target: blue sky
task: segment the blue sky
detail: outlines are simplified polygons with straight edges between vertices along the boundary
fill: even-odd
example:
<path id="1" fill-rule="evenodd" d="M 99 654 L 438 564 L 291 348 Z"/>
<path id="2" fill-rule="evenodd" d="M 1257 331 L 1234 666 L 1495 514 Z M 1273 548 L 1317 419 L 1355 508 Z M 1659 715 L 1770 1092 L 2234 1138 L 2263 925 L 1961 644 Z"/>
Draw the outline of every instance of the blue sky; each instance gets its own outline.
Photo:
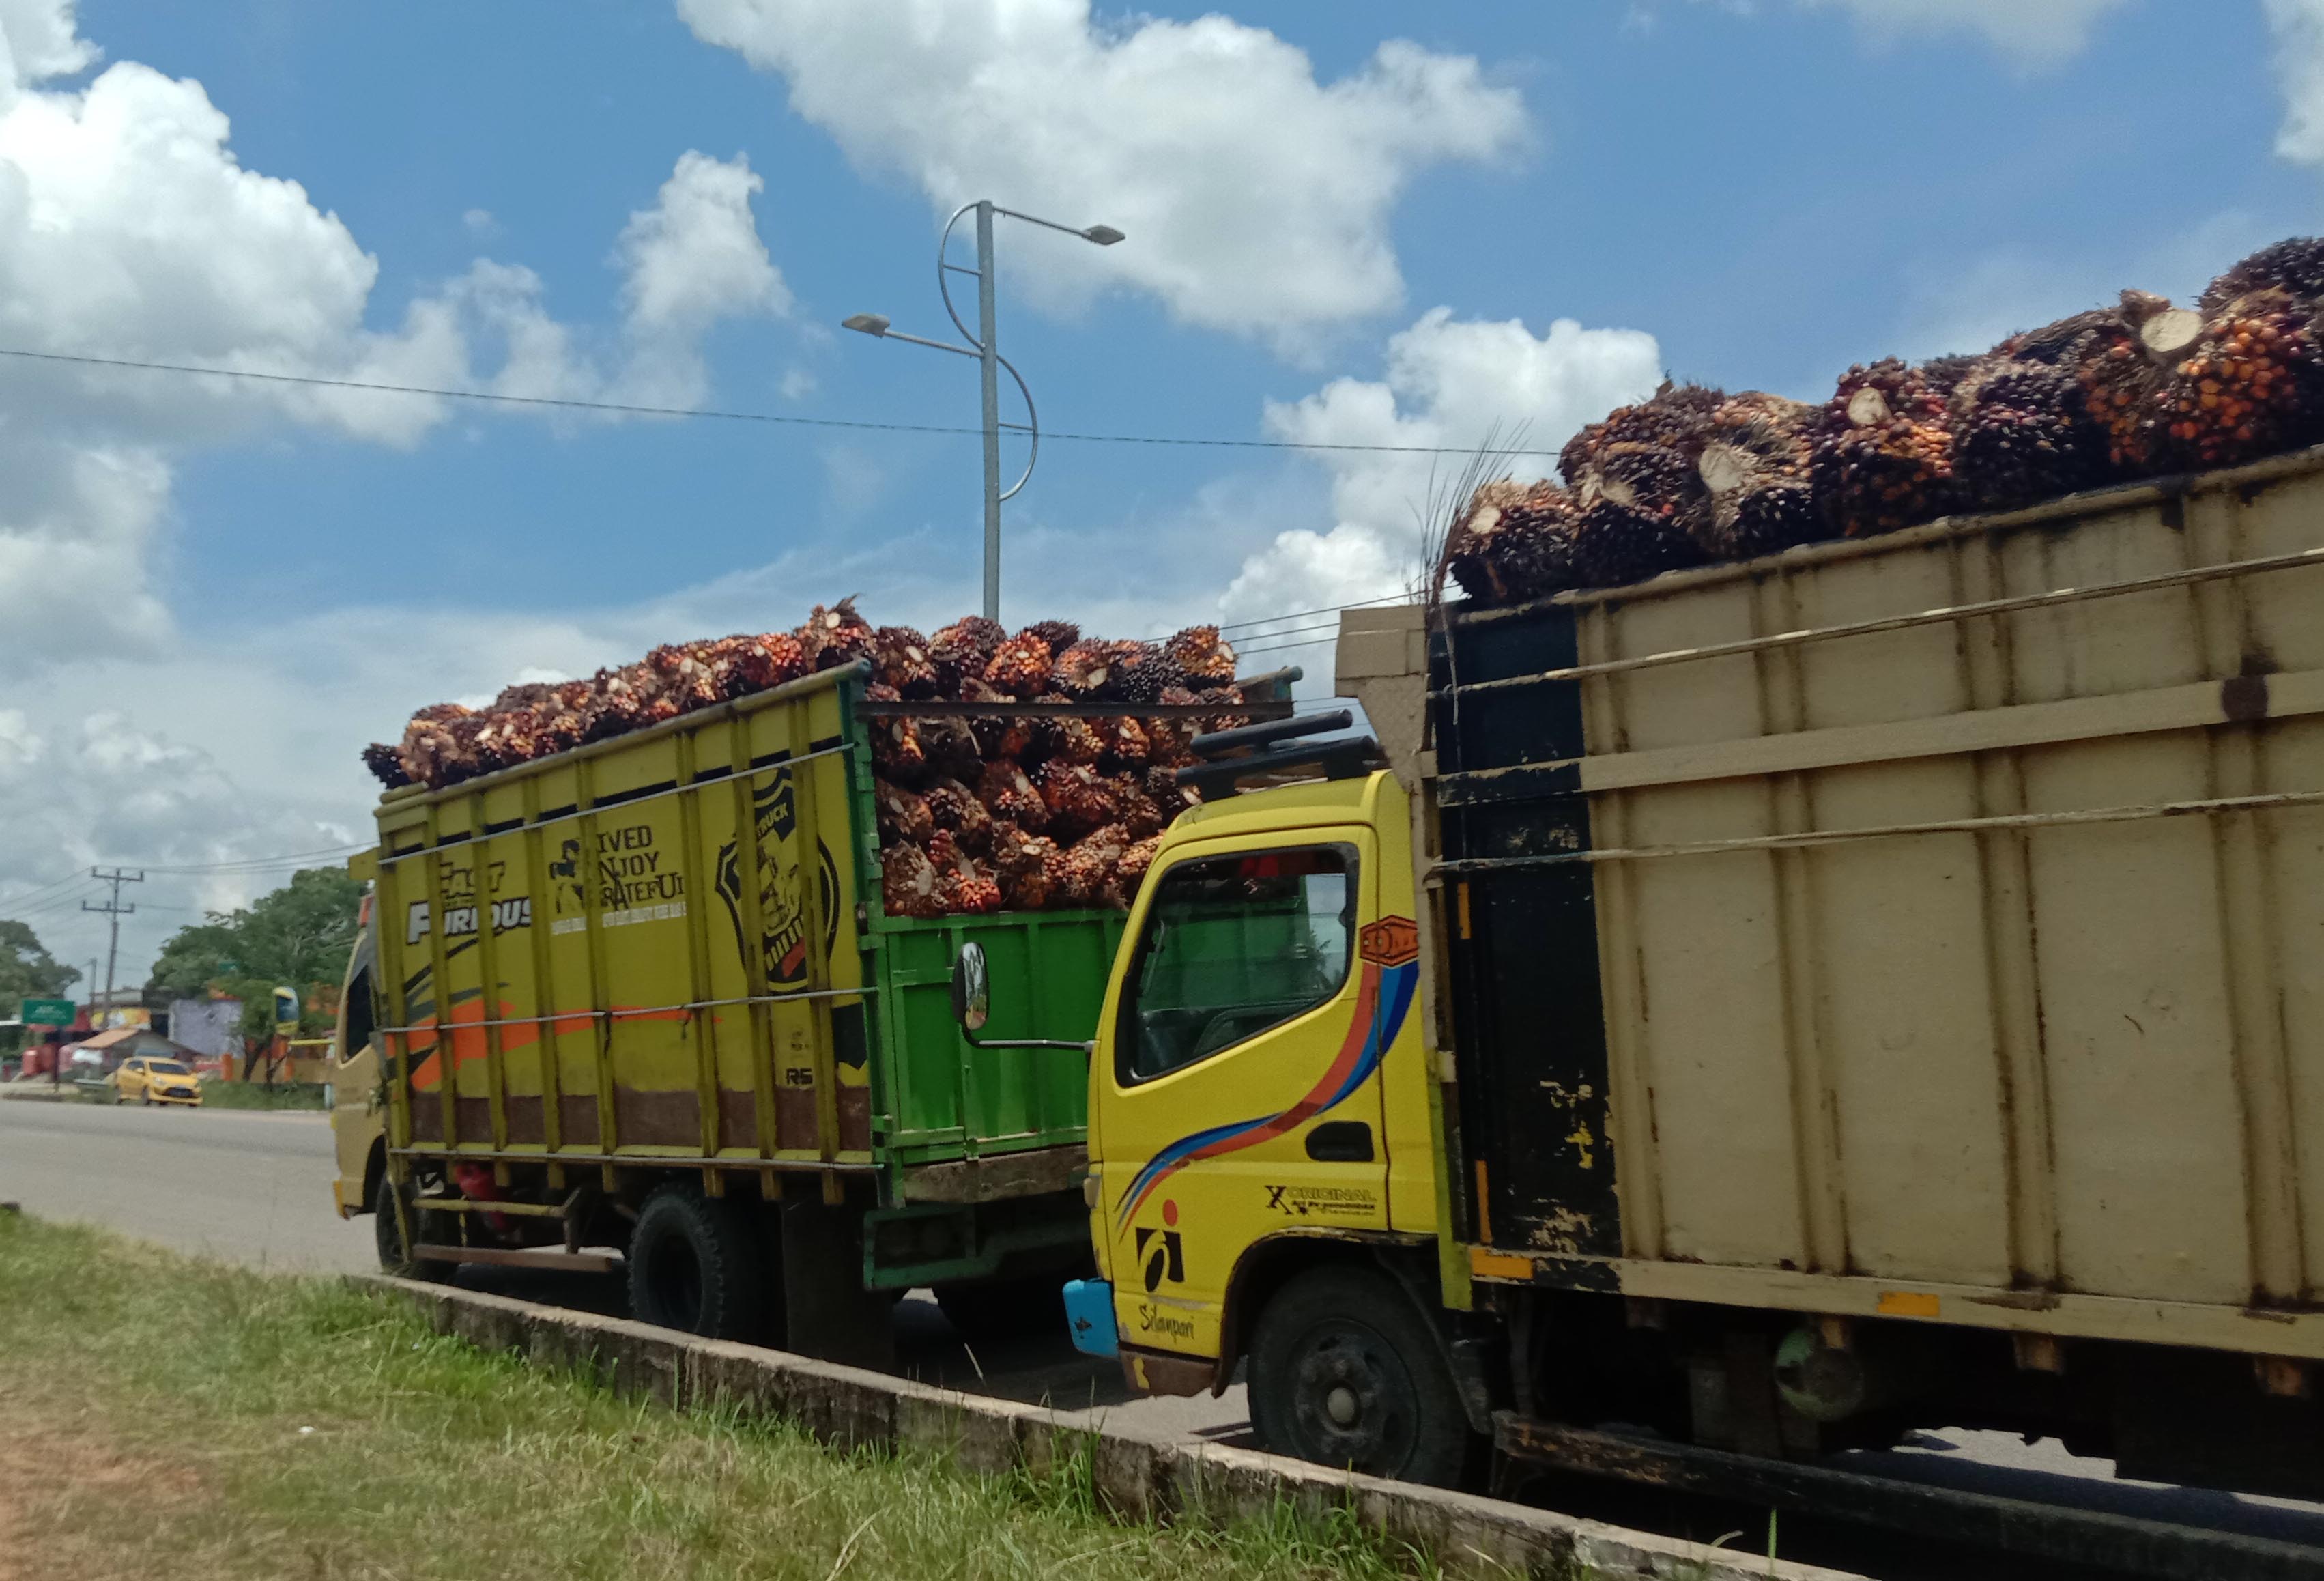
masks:
<path id="1" fill-rule="evenodd" d="M 126 179 L 111 209 L 67 197 L 14 232 L 0 178 L 0 344 L 371 376 L 388 367 L 515 383 L 498 337 L 512 325 L 555 337 L 558 388 L 787 415 L 954 425 L 975 421 L 972 364 L 835 331 L 857 310 L 934 335 L 933 246 L 939 208 L 979 196 L 1131 234 L 1111 254 L 1020 226 L 1002 232 L 1001 337 L 1055 429 L 1168 436 L 1471 444 L 1495 421 L 1544 448 L 1662 374 L 1820 399 L 1849 362 L 1966 348 L 2135 285 L 2184 296 L 2253 245 L 2317 227 L 2317 171 L 2278 143 L 2311 106 L 2324 14 L 2314 0 L 1781 0 L 1530 5 L 1248 4 L 1097 13 L 1069 0 L 961 0 L 938 59 L 984 59 L 974 97 L 939 93 L 902 39 L 928 1 L 546 0 L 386 7 L 0 0 L 18 88 L 64 116 L 119 63 L 140 62 L 231 120 L 224 143 L 118 153 L 143 179 L 178 186 L 177 158 L 233 196 L 264 176 L 300 183 L 280 234 L 247 225 L 235 198 L 149 211 Z M 58 481 L 0 491 L 0 592 L 19 610 L 60 586 L 98 589 L 70 661 L 24 626 L 0 651 L 0 892 L 82 957 L 87 923 L 39 888 L 92 861 L 200 867 L 337 845 L 361 834 L 367 792 L 354 754 L 420 704 L 632 656 L 650 641 L 798 620 L 811 603 L 860 591 L 872 617 L 936 624 L 975 601 L 979 480 L 973 439 L 695 421 L 606 421 L 423 403 L 336 414 L 152 374 L 94 377 L 0 368 L 0 471 Z M 1053 442 L 1009 518 L 1006 613 L 1148 632 L 1204 616 L 1239 621 L 1397 590 L 1433 485 L 1425 461 Z M 666 184 L 688 150 L 732 198 L 744 162 L 762 187 L 706 221 L 765 261 L 699 287 L 641 374 L 637 215 L 678 212 Z M 228 902 L 280 875 L 258 867 L 180 874 L 149 891 L 154 907 Z M 483 308 L 481 257 L 538 277 L 524 313 Z M 116 245 L 134 310 L 51 305 L 108 268 Z M 0 171 L 59 156 L 0 100 Z M 6 252 L 46 226 L 88 234 L 12 273 Z M 1199 36 L 1224 51 L 1216 69 L 1177 74 L 1153 58 Z M 1409 73 L 1372 98 L 1333 97 L 1392 59 Z M 179 916 L 155 911 L 131 929 L 138 963 Z M 1175 116 L 1212 85 L 1222 91 L 1182 139 Z M 438 309 L 457 356 L 410 328 Z M 179 312 L 182 281 L 226 282 Z"/>

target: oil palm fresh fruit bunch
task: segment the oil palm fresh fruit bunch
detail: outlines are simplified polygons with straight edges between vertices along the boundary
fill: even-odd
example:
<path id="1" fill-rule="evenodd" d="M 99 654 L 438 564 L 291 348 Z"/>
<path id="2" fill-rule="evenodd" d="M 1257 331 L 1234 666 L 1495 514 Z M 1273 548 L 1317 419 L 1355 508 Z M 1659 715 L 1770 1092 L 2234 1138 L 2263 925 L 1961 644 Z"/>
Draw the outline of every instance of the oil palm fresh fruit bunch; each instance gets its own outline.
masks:
<path id="1" fill-rule="evenodd" d="M 974 853 L 990 848 L 997 821 L 974 791 L 963 781 L 946 776 L 933 780 L 925 798 L 933 827 L 953 833 L 962 848 Z"/>
<path id="2" fill-rule="evenodd" d="M 1157 804 L 1145 790 L 1140 775 L 1124 772 L 1102 776 L 1117 815 L 1117 819 L 1134 841 L 1159 832 L 1167 825 Z"/>
<path id="3" fill-rule="evenodd" d="M 1098 764 L 1104 772 L 1135 772 L 1142 773 L 1152 755 L 1152 740 L 1147 723 L 1127 716 L 1104 717 L 1085 722 L 1098 745 Z"/>
<path id="4" fill-rule="evenodd" d="M 1139 640 L 1126 640 L 1113 643 L 1111 678 L 1113 692 L 1128 704 L 1149 704 L 1157 701 L 1165 687 L 1185 683 L 1186 679 L 1167 657 L 1160 643 Z"/>
<path id="5" fill-rule="evenodd" d="M 1126 895 L 1132 895 L 1148 870 L 1158 849 L 1159 838 L 1157 835 L 1137 840 L 1124 849 L 1116 864 L 1116 879 Z"/>
<path id="6" fill-rule="evenodd" d="M 940 914 L 939 875 L 927 851 L 918 845 L 904 843 L 884 846 L 881 852 L 882 910 L 890 916 L 929 919 Z"/>
<path id="7" fill-rule="evenodd" d="M 995 818 L 1008 820 L 1029 833 L 1043 833 L 1048 822 L 1048 807 L 1023 769 L 1013 761 L 997 760 L 984 763 L 977 787 L 978 798 Z"/>
<path id="8" fill-rule="evenodd" d="M 796 634 L 811 670 L 820 670 L 872 658 L 876 645 L 872 627 L 856 612 L 853 596 L 827 607 L 817 604 Z"/>
<path id="9" fill-rule="evenodd" d="M 1012 910 L 1039 910 L 1052 903 L 1055 883 L 1052 871 L 1062 866 L 1063 855 L 1047 837 L 1028 834 L 1012 822 L 994 820 L 991 867 L 1001 885 L 1004 905 Z"/>
<path id="10" fill-rule="evenodd" d="M 1194 701 L 1200 704 L 1225 707 L 1240 706 L 1244 700 L 1240 688 L 1230 685 L 1202 689 L 1194 694 Z M 1199 722 L 1204 732 L 1215 732 L 1240 727 L 1250 722 L 1247 716 L 1232 713 L 1222 713 L 1202 718 Z"/>
<path id="11" fill-rule="evenodd" d="M 1449 574 L 1470 599 L 1499 604 L 1515 596 L 1498 573 L 1498 540 L 1502 536 L 1510 508 L 1525 498 L 1527 487 L 1507 476 L 1479 484 L 1447 532 L 1438 576 Z"/>
<path id="12" fill-rule="evenodd" d="M 1181 629 L 1164 643 L 1164 654 L 1187 681 L 1218 683 L 1233 680 L 1236 673 L 1237 656 L 1232 646 L 1223 640 L 1216 624 L 1198 624 Z"/>
<path id="13" fill-rule="evenodd" d="M 1464 593 L 1480 603 L 1500 604 L 1543 596 L 1576 585 L 1572 564 L 1572 534 L 1579 513 L 1572 494 L 1548 480 L 1524 486 L 1506 478 L 1480 487 L 1446 543 L 1445 566 Z"/>
<path id="14" fill-rule="evenodd" d="M 1703 490 L 1703 509 L 1685 525 L 1708 554 L 1720 559 L 1749 559 L 1824 536 L 1829 531 L 1816 508 L 1810 479 L 1812 406 L 1761 392 L 1746 392 L 1725 400 L 1708 415 L 1692 460 Z"/>
<path id="15" fill-rule="evenodd" d="M 1047 812 L 1047 831 L 1060 840 L 1071 839 L 1116 819 L 1119 810 L 1111 787 L 1089 766 L 1053 759 L 1040 765 L 1031 777 Z"/>
<path id="16" fill-rule="evenodd" d="M 1201 797 L 1194 788 L 1178 785 L 1176 777 L 1176 768 L 1157 765 L 1148 769 L 1144 780 L 1144 788 L 1163 818 L 1166 826 L 1189 808 L 1200 804 Z"/>
<path id="17" fill-rule="evenodd" d="M 1085 700 L 1111 697 L 1114 659 L 1114 644 L 1109 642 L 1084 639 L 1067 646 L 1057 653 L 1053 678 L 1056 686 L 1068 696 Z"/>
<path id="18" fill-rule="evenodd" d="M 1002 640 L 988 661 L 982 678 L 988 685 L 1011 698 L 1028 699 L 1038 697 L 1049 688 L 1053 655 L 1047 642 L 1028 633 Z"/>
<path id="19" fill-rule="evenodd" d="M 1997 355 L 1956 387 L 1952 399 L 1955 472 L 1967 504 L 1978 510 L 2008 510 L 2096 485 L 2111 472 L 2106 432 L 2089 413 L 2085 389 L 2072 368 Z"/>
<path id="20" fill-rule="evenodd" d="M 1704 552 L 1674 517 L 1615 503 L 1602 497 L 1578 515 L 1572 538 L 1571 566 L 1576 586 L 1601 587 L 1627 586 L 1671 570 L 1702 563 Z"/>
<path id="21" fill-rule="evenodd" d="M 585 736 L 591 741 L 604 739 L 635 729 L 642 720 L 642 703 L 632 686 L 628 666 L 601 668 L 592 680 L 590 698 L 584 710 Z"/>
<path id="22" fill-rule="evenodd" d="M 2236 300 L 2261 291 L 2280 291 L 2304 301 L 2324 301 L 2324 238 L 2292 237 L 2264 247 L 2236 264 L 2212 282 L 2197 303 L 2205 319 L 2218 318 Z"/>
<path id="23" fill-rule="evenodd" d="M 978 914 L 999 910 L 1002 898 L 999 883 L 961 847 L 952 831 L 939 829 L 932 837 L 927 847 L 928 859 L 936 873 L 936 901 L 940 915 Z"/>
<path id="24" fill-rule="evenodd" d="M 2314 309 L 2285 291 L 2268 288 L 2232 299 L 2206 321 L 2195 345 L 2163 380 L 2153 399 L 2151 424 L 2164 457 L 2183 467 L 2200 468 L 2230 465 L 2313 443 L 2324 431 L 2324 354 Z"/>
<path id="25" fill-rule="evenodd" d="M 1600 421 L 1587 426 L 1560 451 L 1559 472 L 1566 484 L 1586 504 L 1596 497 L 1604 457 L 1616 445 L 1641 445 L 1687 453 L 1696 447 L 1702 427 L 1725 398 L 1721 392 L 1708 387 L 1666 381 L 1648 401 L 1616 409 Z"/>
<path id="26" fill-rule="evenodd" d="M 403 764 L 401 745 L 393 744 L 374 743 L 363 749 L 362 757 L 365 766 L 379 781 L 384 789 L 392 790 L 414 783 L 412 777 Z"/>
<path id="27" fill-rule="evenodd" d="M 891 625 L 876 628 L 873 633 L 874 676 L 881 682 L 896 689 L 901 697 L 917 699 L 935 697 L 938 685 L 937 669 L 929 656 L 929 640 L 911 627 Z"/>
<path id="28" fill-rule="evenodd" d="M 930 639 L 928 653 L 938 672 L 939 696 L 956 697 L 964 679 L 981 679 L 992 655 L 1009 633 L 996 623 L 979 616 L 966 616 L 938 630 Z"/>
<path id="29" fill-rule="evenodd" d="M 1892 358 L 1850 368 L 1819 416 L 1812 446 L 1811 473 L 1817 497 L 1833 523 L 1849 536 L 1863 536 L 1902 529 L 1944 514 L 1959 502 L 1947 398 L 1960 374 L 1949 364 L 1917 366 Z"/>
<path id="30" fill-rule="evenodd" d="M 724 654 L 719 677 L 724 696 L 736 698 L 768 689 L 805 675 L 809 668 L 804 650 L 793 633 L 775 632 L 728 640 L 736 645 Z"/>
<path id="31" fill-rule="evenodd" d="M 1122 910 L 1127 903 L 1118 878 L 1120 859 L 1131 842 L 1125 829 L 1117 824 L 1100 827 L 1075 843 L 1066 855 L 1065 886 L 1076 904 Z"/>
<path id="32" fill-rule="evenodd" d="M 1047 643 L 1053 655 L 1060 654 L 1081 639 L 1081 630 L 1076 623 L 1060 620 L 1044 620 L 1033 623 L 1025 628 L 1025 633 L 1037 637 Z"/>
<path id="33" fill-rule="evenodd" d="M 2075 316 L 2008 342 L 2014 356 L 2070 367 L 2082 386 L 2086 411 L 2106 439 L 2105 475 L 2112 479 L 2145 476 L 2163 464 L 2157 448 L 2153 409 L 2160 386 L 2169 369 L 2183 357 L 2201 331 L 2202 318 L 2192 310 L 2173 308 L 2167 299 L 2140 291 L 2124 291 L 2114 307 Z"/>
<path id="34" fill-rule="evenodd" d="M 912 790 L 875 776 L 873 789 L 877 827 L 882 845 L 899 843 L 925 844 L 936 829 L 929 800 Z"/>
<path id="35" fill-rule="evenodd" d="M 875 770 L 878 775 L 898 784 L 917 784 L 927 776 L 929 766 L 918 721 L 908 717 L 885 717 L 865 721 Z M 894 689 L 873 682 L 865 689 L 866 698 L 876 701 L 900 701 Z"/>
<path id="36" fill-rule="evenodd" d="M 694 711 L 720 700 L 720 687 L 715 659 L 707 643 L 688 643 L 658 646 L 648 652 L 646 662 L 660 695 L 669 698 L 681 713 Z"/>
<path id="37" fill-rule="evenodd" d="M 1065 717 L 1035 721 L 1032 732 L 1032 750 L 1044 758 L 1061 758 L 1068 762 L 1089 764 L 1096 763 L 1106 747 L 1099 727 L 1109 726 L 1111 721 Z M 1046 693 L 1036 701 L 1064 703 L 1072 700 L 1058 693 Z"/>

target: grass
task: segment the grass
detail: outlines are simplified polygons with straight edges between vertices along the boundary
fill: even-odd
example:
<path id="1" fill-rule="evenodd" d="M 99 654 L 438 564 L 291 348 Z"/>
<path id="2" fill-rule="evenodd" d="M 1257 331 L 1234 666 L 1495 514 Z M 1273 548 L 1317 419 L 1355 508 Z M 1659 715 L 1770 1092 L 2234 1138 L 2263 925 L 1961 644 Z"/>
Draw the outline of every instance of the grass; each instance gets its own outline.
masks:
<path id="1" fill-rule="evenodd" d="M 213 1080 L 205 1080 L 201 1086 L 203 1103 L 208 1107 L 234 1110 L 322 1110 L 325 1106 L 326 1086 L 318 1083 L 281 1083 L 272 1085 Z"/>
<path id="2" fill-rule="evenodd" d="M 1436 1575 L 1432 1565 L 1342 1521 L 1320 1525 L 1292 1515 L 1227 1528 L 1116 1526 L 1095 1512 L 1086 1476 L 975 1478 L 933 1456 L 831 1452 L 794 1428 L 714 1409 L 676 1413 L 433 1335 L 396 1302 L 335 1281 L 265 1276 L 183 1258 L 104 1234 L 0 1214 L 0 1576 L 65 1581 L 161 1575 L 180 1581 L 237 1577 L 466 1581 L 487 1575 L 673 1581 L 1067 1577 L 1079 1581 L 1371 1581 Z"/>

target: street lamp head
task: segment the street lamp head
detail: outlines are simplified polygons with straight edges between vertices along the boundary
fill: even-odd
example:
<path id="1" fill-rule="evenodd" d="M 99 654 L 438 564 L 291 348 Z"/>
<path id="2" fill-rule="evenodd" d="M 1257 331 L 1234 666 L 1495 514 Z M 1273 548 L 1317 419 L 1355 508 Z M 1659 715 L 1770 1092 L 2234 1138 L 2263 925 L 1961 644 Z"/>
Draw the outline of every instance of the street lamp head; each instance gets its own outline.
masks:
<path id="1" fill-rule="evenodd" d="M 1124 233 L 1110 226 L 1095 225 L 1084 229 L 1080 234 L 1088 241 L 1102 246 L 1110 246 L 1125 239 Z"/>
<path id="2" fill-rule="evenodd" d="M 859 313 L 842 320 L 842 328 L 877 337 L 885 337 L 890 327 L 890 319 L 882 314 Z"/>

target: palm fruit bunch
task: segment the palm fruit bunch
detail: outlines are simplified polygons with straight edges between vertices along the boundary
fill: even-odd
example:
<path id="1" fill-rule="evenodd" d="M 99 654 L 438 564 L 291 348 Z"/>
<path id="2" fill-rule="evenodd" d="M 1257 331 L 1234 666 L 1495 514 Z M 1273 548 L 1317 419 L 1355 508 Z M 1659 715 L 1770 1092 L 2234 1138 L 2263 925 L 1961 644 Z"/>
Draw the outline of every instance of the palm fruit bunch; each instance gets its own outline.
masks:
<path id="1" fill-rule="evenodd" d="M 1585 505 L 1594 502 L 1605 482 L 1605 464 L 1616 447 L 1637 447 L 1684 453 L 1693 448 L 1702 425 L 1724 398 L 1718 390 L 1666 381 L 1647 402 L 1618 408 L 1600 422 L 1588 425 L 1560 451 L 1559 473 Z"/>
<path id="2" fill-rule="evenodd" d="M 1116 877 L 1124 891 L 1134 891 L 1150 866 L 1160 843 L 1158 834 L 1137 840 L 1123 850 L 1116 864 Z"/>
<path id="3" fill-rule="evenodd" d="M 996 649 L 1009 633 L 996 623 L 979 616 L 968 616 L 937 630 L 930 640 L 927 652 L 938 673 L 938 696 L 956 696 L 964 678 L 981 679 Z"/>
<path id="4" fill-rule="evenodd" d="M 890 625 L 874 629 L 872 653 L 875 679 L 907 698 L 934 698 L 938 689 L 937 668 L 929 655 L 929 640 L 913 628 Z"/>
<path id="5" fill-rule="evenodd" d="M 922 722 L 901 717 L 876 718 L 867 722 L 873 762 L 877 773 L 891 781 L 907 784 L 917 783 L 928 773 L 928 760 L 919 727 Z M 874 682 L 865 688 L 867 700 L 891 702 L 902 700 L 894 689 Z"/>
<path id="6" fill-rule="evenodd" d="M 1132 705 L 1155 703 L 1165 688 L 1184 683 L 1186 680 L 1158 643 L 1136 640 L 1114 642 L 1110 673 L 1111 694 Z"/>
<path id="7" fill-rule="evenodd" d="M 1076 623 L 1059 620 L 1044 620 L 1033 623 L 1025 628 L 1025 633 L 1038 638 L 1047 644 L 1053 655 L 1061 654 L 1081 639 L 1081 629 Z"/>
<path id="8" fill-rule="evenodd" d="M 926 856 L 936 874 L 936 902 L 940 915 L 977 914 L 999 910 L 1002 902 L 1001 886 L 960 845 L 950 830 L 938 830 L 929 842 Z"/>
<path id="9" fill-rule="evenodd" d="M 1110 642 L 1078 640 L 1057 652 L 1053 677 L 1056 685 L 1071 697 L 1086 699 L 1111 696 L 1115 645 Z"/>
<path id="10" fill-rule="evenodd" d="M 1506 478 L 1480 485 L 1447 538 L 1443 565 L 1470 597 L 1489 602 L 1512 602 L 1545 596 L 1576 586 L 1572 563 L 1572 537 L 1579 513 L 1571 493 L 1546 480 L 1526 486 Z"/>
<path id="11" fill-rule="evenodd" d="M 997 645 L 983 671 L 983 681 L 1009 698 L 1031 699 L 1048 690 L 1052 666 L 1052 652 L 1047 641 L 1028 632 L 1004 640 Z"/>
<path id="12" fill-rule="evenodd" d="M 1933 519 L 1953 507 L 1958 499 L 1947 398 L 1965 370 L 1947 361 L 1917 366 L 1892 358 L 1849 369 L 1820 415 L 1812 447 L 1811 476 L 1828 519 L 1851 538 L 1889 532 Z"/>
<path id="13" fill-rule="evenodd" d="M 936 825 L 929 800 L 912 790 L 874 776 L 874 801 L 878 832 L 883 845 L 904 843 L 925 845 L 936 831 Z"/>
<path id="14" fill-rule="evenodd" d="M 2151 402 L 2151 423 L 2163 455 L 2183 467 L 2204 468 L 2230 465 L 2316 442 L 2324 433 L 2324 356 L 2315 305 L 2280 288 L 2265 288 L 2228 300 L 2206 319 L 2193 346 L 2163 379 Z"/>
<path id="15" fill-rule="evenodd" d="M 2086 390 L 2074 369 L 2031 357 L 1998 354 L 1985 360 L 1957 386 L 1951 398 L 1955 474 L 1967 505 L 1980 510 L 2007 510 L 2089 487 L 2103 480 L 2109 471 L 2107 438 L 2089 410 Z"/>
<path id="16" fill-rule="evenodd" d="M 2263 291 L 2282 291 L 2305 302 L 2324 299 L 2324 238 L 2293 237 L 2266 246 L 2236 264 L 2211 282 L 2197 303 L 2206 319 L 2218 318 L 2235 300 Z"/>
<path id="17" fill-rule="evenodd" d="M 1198 624 L 1180 629 L 1164 643 L 1164 655 L 1185 680 L 1212 684 L 1231 681 L 1236 676 L 1237 657 L 1232 646 L 1222 639 L 1215 624 Z"/>
<path id="18" fill-rule="evenodd" d="M 991 867 L 999 879 L 1006 908 L 1016 910 L 1038 910 L 1048 906 L 1057 898 L 1056 879 L 1065 859 L 1053 840 L 1043 836 L 1030 835 L 1008 820 L 993 821 Z"/>
<path id="19" fill-rule="evenodd" d="M 1816 506 L 1810 477 L 1812 406 L 1762 392 L 1748 392 L 1724 399 L 1708 415 L 1698 434 L 1692 460 L 1703 488 L 1702 508 L 1687 524 L 1702 550 L 1717 559 L 1748 559 L 1824 537 L 1829 530 Z"/>
<path id="20" fill-rule="evenodd" d="M 1007 820 L 1029 832 L 1042 832 L 1049 820 L 1047 804 L 1022 767 L 1013 761 L 1001 759 L 988 762 L 983 768 L 977 789 L 977 798 L 996 818 Z"/>
<path id="21" fill-rule="evenodd" d="M 1112 725 L 1112 721 L 1065 717 L 1034 723 L 1028 752 L 1043 760 L 1055 758 L 1083 764 L 1095 764 L 1107 750 L 1107 739 L 1100 735 L 1099 726 Z M 1045 693 L 1037 700 L 1060 702 L 1070 701 L 1060 693 Z M 1123 721 L 1134 726 L 1135 721 Z"/>
<path id="22" fill-rule="evenodd" d="M 998 821 L 973 790 L 960 780 L 945 777 L 934 781 L 924 798 L 933 828 L 915 837 L 925 840 L 936 830 L 950 831 L 963 848 L 975 853 L 990 847 Z"/>
<path id="23" fill-rule="evenodd" d="M 2115 307 L 2076 315 L 2006 343 L 2003 349 L 2021 360 L 2046 362 L 2071 369 L 2082 388 L 2085 411 L 2107 443 L 2103 476 L 2116 477 L 2144 476 L 2160 465 L 2151 411 L 2165 369 L 2191 341 L 2200 316 L 2172 307 L 2166 299 L 2144 291 L 2124 291 Z"/>
<path id="24" fill-rule="evenodd" d="M 739 634 L 715 644 L 716 671 L 723 697 L 734 698 L 771 689 L 806 674 L 809 668 L 804 649 L 793 633 L 775 632 L 751 636 Z"/>
<path id="25" fill-rule="evenodd" d="M 668 700 L 678 713 L 690 712 L 720 700 L 719 682 L 709 643 L 690 643 L 660 645 L 649 652 L 644 666 L 653 696 Z"/>
<path id="26" fill-rule="evenodd" d="M 918 844 L 896 843 L 881 846 L 881 907 L 890 916 L 930 918 L 941 915 L 939 875 L 927 850 Z"/>
<path id="27" fill-rule="evenodd" d="M 1042 763 L 1031 777 L 1047 813 L 1046 830 L 1057 839 L 1072 840 L 1116 819 L 1120 812 L 1114 787 L 1088 766 L 1053 759 Z"/>
<path id="28" fill-rule="evenodd" d="M 1096 747 L 1096 761 L 1102 771 L 1109 773 L 1142 770 L 1151 760 L 1155 753 L 1154 737 L 1136 717 L 1122 716 L 1065 722 L 1083 726 Z M 1183 688 L 1165 689 L 1171 692 L 1183 692 Z"/>
<path id="29" fill-rule="evenodd" d="M 829 669 L 872 657 L 876 647 L 872 627 L 856 612 L 853 596 L 828 608 L 817 604 L 797 634 L 811 670 Z"/>
<path id="30" fill-rule="evenodd" d="M 401 746 L 392 744 L 374 743 L 365 746 L 362 754 L 364 763 L 386 789 L 392 790 L 414 783 L 413 777 L 403 768 Z"/>

